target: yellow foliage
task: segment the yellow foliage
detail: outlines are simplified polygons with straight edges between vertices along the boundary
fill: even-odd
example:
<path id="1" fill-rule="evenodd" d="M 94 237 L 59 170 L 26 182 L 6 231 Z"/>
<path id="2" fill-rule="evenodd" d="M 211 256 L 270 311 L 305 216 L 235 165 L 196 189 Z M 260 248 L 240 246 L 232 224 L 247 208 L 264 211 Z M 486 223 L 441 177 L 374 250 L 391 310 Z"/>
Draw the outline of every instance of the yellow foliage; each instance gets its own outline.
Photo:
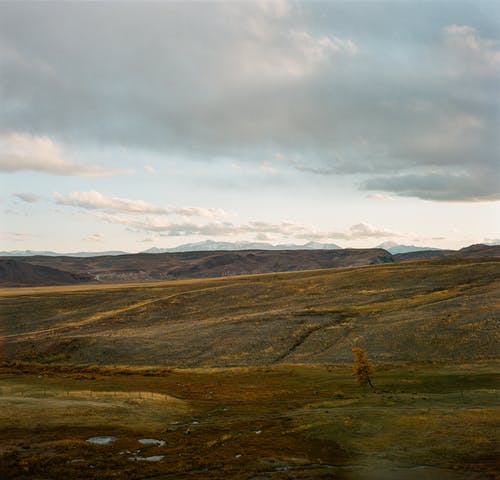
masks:
<path id="1" fill-rule="evenodd" d="M 373 376 L 373 369 L 371 365 L 368 360 L 366 353 L 364 349 L 355 346 L 352 350 L 355 356 L 354 360 L 355 364 L 353 368 L 353 374 L 355 377 L 357 382 L 362 386 L 368 385 L 372 388 L 374 388 L 371 381 L 371 376 Z"/>

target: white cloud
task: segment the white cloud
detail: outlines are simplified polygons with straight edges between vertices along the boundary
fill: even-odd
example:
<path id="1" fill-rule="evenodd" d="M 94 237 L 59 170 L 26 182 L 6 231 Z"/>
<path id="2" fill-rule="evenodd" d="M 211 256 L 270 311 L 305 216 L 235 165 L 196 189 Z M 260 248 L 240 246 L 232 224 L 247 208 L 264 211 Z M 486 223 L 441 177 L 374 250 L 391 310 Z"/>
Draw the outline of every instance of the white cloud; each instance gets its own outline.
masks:
<path id="1" fill-rule="evenodd" d="M 264 162 L 261 162 L 258 168 L 261 172 L 263 172 L 273 174 L 277 173 L 277 169 L 271 163 L 267 161 L 262 161 Z"/>
<path id="2" fill-rule="evenodd" d="M 105 238 L 104 234 L 100 233 L 97 233 L 90 235 L 82 240 L 85 240 L 83 241 L 98 242 L 103 242 Z"/>
<path id="3" fill-rule="evenodd" d="M 125 172 L 119 170 L 106 168 L 100 166 L 83 164 L 74 162 L 68 159 L 69 154 L 65 150 L 63 146 L 44 136 L 36 136 L 26 133 L 13 132 L 0 135 L 0 172 L 33 171 L 59 175 L 72 176 L 85 176 L 90 177 L 107 176 Z"/>
<path id="4" fill-rule="evenodd" d="M 0 232 L 0 238 L 2 238 L 10 240 L 21 241 L 25 239 L 40 237 L 40 235 L 31 233 L 23 232 Z"/>
<path id="5" fill-rule="evenodd" d="M 225 62 L 221 66 L 226 70 L 224 76 L 233 79 L 244 85 L 261 85 L 265 82 L 278 83 L 285 83 L 299 81 L 314 74 L 327 63 L 329 58 L 355 55 L 359 49 L 353 40 L 332 35 L 318 35 L 304 28 L 294 28 L 293 16 L 300 15 L 290 2 L 282 2 L 282 7 L 260 7 L 253 2 L 237 2 L 236 6 L 221 4 L 221 15 L 225 16 L 228 22 L 244 26 L 237 33 L 231 29 L 228 33 L 233 37 L 229 48 L 225 53 Z"/>
<path id="6" fill-rule="evenodd" d="M 155 168 L 149 165 L 145 165 L 147 166 L 144 166 L 144 170 L 148 173 L 155 173 Z"/>
<path id="7" fill-rule="evenodd" d="M 497 72 L 500 67 L 500 50 L 496 41 L 491 39 L 487 39 L 480 37 L 474 27 L 467 25 L 450 25 L 444 29 L 446 37 L 446 44 L 457 56 L 456 60 L 461 64 L 459 70 L 460 73 L 467 72 L 467 74 L 485 74 Z"/>
<path id="8" fill-rule="evenodd" d="M 13 195 L 24 202 L 29 203 L 35 203 L 41 198 L 37 195 L 29 193 L 27 193 L 19 192 L 21 193 L 14 193 Z"/>
<path id="9" fill-rule="evenodd" d="M 445 32 L 449 35 L 469 36 L 475 34 L 475 28 L 465 25 L 450 25 L 446 27 L 445 28 Z"/>
<path id="10" fill-rule="evenodd" d="M 103 213 L 98 213 L 96 217 L 109 223 L 124 225 L 131 229 L 139 231 L 153 232 L 165 236 L 188 236 L 193 235 L 216 236 L 243 236 L 254 235 L 257 239 L 268 240 L 278 237 L 285 238 L 292 238 L 304 240 L 326 240 L 330 239 L 361 240 L 371 238 L 401 237 L 400 233 L 390 230 L 377 228 L 365 223 L 361 223 L 351 226 L 348 231 L 318 231 L 312 226 L 286 221 L 276 223 L 257 221 L 252 221 L 242 224 L 237 224 L 226 221 L 221 221 L 205 223 L 187 222 L 173 222 L 163 217 L 154 216 L 143 218 Z"/>
<path id="11" fill-rule="evenodd" d="M 311 73 L 325 62 L 330 55 L 341 54 L 354 55 L 359 51 L 357 46 L 351 39 L 344 39 L 333 36 L 320 36 L 316 37 L 310 34 L 306 31 L 290 31 L 287 35 L 288 43 L 290 47 L 289 56 L 284 58 L 284 63 L 287 72 L 293 76 L 301 76 Z"/>
<path id="12" fill-rule="evenodd" d="M 104 213 L 98 213 L 96 217 L 111 223 L 124 225 L 132 229 L 160 233 L 165 236 L 181 236 L 196 235 L 219 236 L 235 236 L 256 233 L 272 234 L 284 236 L 297 236 L 305 233 L 311 230 L 311 227 L 291 222 L 285 221 L 277 224 L 266 222 L 254 221 L 243 224 L 236 224 L 226 221 L 216 221 L 207 223 L 185 222 L 173 222 L 164 217 L 152 216 L 144 218 L 135 216 L 128 216 Z"/>
<path id="13" fill-rule="evenodd" d="M 150 243 L 158 241 L 160 237 L 157 235 L 153 235 L 155 236 L 149 236 L 145 237 L 140 240 L 139 240 L 136 242 L 143 243 Z"/>
<path id="14" fill-rule="evenodd" d="M 348 234 L 349 239 L 379 238 L 386 237 L 397 237 L 402 236 L 398 232 L 377 228 L 365 223 L 360 223 L 350 227 L 350 230 Z"/>
<path id="15" fill-rule="evenodd" d="M 360 223 L 351 226 L 348 231 L 312 232 L 301 236 L 301 238 L 312 240 L 325 240 L 332 239 L 355 240 L 360 240 L 372 238 L 390 238 L 403 236 L 401 233 L 385 229 L 377 228 L 365 223 Z"/>
<path id="16" fill-rule="evenodd" d="M 488 245 L 500 245 L 500 239 L 498 238 L 484 238 L 483 243 L 487 244 Z"/>
<path id="17" fill-rule="evenodd" d="M 172 215 L 206 217 L 218 217 L 226 215 L 226 212 L 220 209 L 206 208 L 183 206 L 168 206 L 164 207 L 148 203 L 142 200 L 135 200 L 114 196 L 107 196 L 95 191 L 88 191 L 84 192 L 72 192 L 68 195 L 64 195 L 57 192 L 53 193 L 57 204 L 62 205 L 78 207 L 90 210 L 103 210 L 111 212 L 138 214 L 149 214 Z"/>
<path id="18" fill-rule="evenodd" d="M 366 195 L 366 198 L 368 198 L 376 200 L 394 200 L 394 196 L 393 198 L 391 195 L 379 193 L 372 193 L 374 194 L 370 194 Z"/>

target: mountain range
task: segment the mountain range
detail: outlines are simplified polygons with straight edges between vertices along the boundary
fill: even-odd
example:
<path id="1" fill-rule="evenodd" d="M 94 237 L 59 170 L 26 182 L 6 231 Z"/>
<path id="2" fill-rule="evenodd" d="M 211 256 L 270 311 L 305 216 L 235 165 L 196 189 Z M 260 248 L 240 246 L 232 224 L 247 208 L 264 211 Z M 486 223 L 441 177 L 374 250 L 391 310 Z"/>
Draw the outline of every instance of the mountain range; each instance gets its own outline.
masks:
<path id="1" fill-rule="evenodd" d="M 193 243 L 182 244 L 178 246 L 165 248 L 153 247 L 138 253 L 147 253 L 151 254 L 183 252 L 195 252 L 259 250 L 332 250 L 343 249 L 339 245 L 332 243 L 309 242 L 302 244 L 274 244 L 263 242 L 251 242 L 247 241 L 237 242 L 226 242 L 207 240 Z M 45 256 L 88 257 L 109 256 L 126 255 L 131 253 L 117 250 L 96 252 L 71 252 L 62 253 L 51 251 L 15 250 L 13 251 L 4 251 L 0 252 L 0 256 L 8 257 Z M 412 245 L 403 245 L 392 242 L 384 242 L 374 248 L 381 248 L 393 254 L 421 251 L 440 250 L 434 247 L 423 247 Z"/>
<path id="2" fill-rule="evenodd" d="M 381 248 L 387 251 L 392 254 L 397 254 L 414 252 L 423 251 L 434 251 L 443 250 L 438 248 L 432 247 L 421 247 L 413 245 L 406 245 L 398 244 L 392 241 L 388 241 L 381 244 L 375 248 Z"/>
<path id="3" fill-rule="evenodd" d="M 292 244 L 279 244 L 275 245 L 263 242 L 250 242 L 246 241 L 238 242 L 224 242 L 208 240 L 194 243 L 183 244 L 176 247 L 166 248 L 161 248 L 153 247 L 140 253 L 167 253 L 197 251 L 229 251 L 252 250 L 335 250 L 343 248 L 336 244 L 330 243 L 309 242 L 302 245 Z"/>
<path id="4" fill-rule="evenodd" d="M 70 257 L 87 257 L 110 256 L 114 256 L 128 254 L 128 252 L 122 251 L 114 251 L 91 252 L 82 252 L 60 253 L 52 251 L 45 251 L 23 250 L 15 250 L 13 251 L 4 251 L 0 252 L 0 257 L 19 257 L 42 256 L 46 256 L 57 257 L 61 256 Z"/>

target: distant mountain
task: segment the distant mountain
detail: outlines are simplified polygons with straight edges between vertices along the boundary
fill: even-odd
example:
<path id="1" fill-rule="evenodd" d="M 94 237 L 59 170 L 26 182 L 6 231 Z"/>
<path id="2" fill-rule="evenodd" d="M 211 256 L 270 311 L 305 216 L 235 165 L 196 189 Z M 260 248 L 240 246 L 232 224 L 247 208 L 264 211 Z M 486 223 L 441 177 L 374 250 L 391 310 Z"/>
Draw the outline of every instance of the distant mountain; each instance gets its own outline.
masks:
<path id="1" fill-rule="evenodd" d="M 14 256 L 18 257 L 23 256 L 34 256 L 38 255 L 51 256 L 58 256 L 62 255 L 62 254 L 51 251 L 43 251 L 23 250 L 16 250 L 12 251 L 6 251 L 0 252 L 0 256 Z"/>
<path id="2" fill-rule="evenodd" d="M 392 254 L 397 254 L 414 252 L 425 251 L 438 251 L 442 249 L 431 247 L 422 247 L 411 245 L 406 245 L 398 244 L 394 242 L 389 241 L 381 244 L 375 248 L 381 248 L 387 251 Z"/>
<path id="3" fill-rule="evenodd" d="M 126 255 L 130 253 L 128 252 L 120 251 L 116 251 L 112 250 L 114 251 L 92 252 L 86 252 L 66 253 L 62 255 L 64 256 L 77 257 L 89 257 L 110 256 Z"/>
<path id="4" fill-rule="evenodd" d="M 302 245 L 292 244 L 281 244 L 275 245 L 263 242 L 250 242 L 246 241 L 240 242 L 223 242 L 209 240 L 193 243 L 183 244 L 176 247 L 166 248 L 161 248 L 153 247 L 140 253 L 150 253 L 154 254 L 161 253 L 189 252 L 206 251 L 231 251 L 254 250 L 337 250 L 342 248 L 335 244 L 326 244 L 315 242 L 309 242 Z"/>
<path id="5" fill-rule="evenodd" d="M 6 251 L 0 252 L 0 257 L 18 257 L 43 256 L 52 256 L 56 257 L 60 256 L 73 257 L 87 257 L 110 256 L 123 255 L 128 254 L 128 252 L 118 251 L 89 252 L 58 253 L 51 251 L 43 251 L 21 250 L 16 250 L 14 251 Z"/>

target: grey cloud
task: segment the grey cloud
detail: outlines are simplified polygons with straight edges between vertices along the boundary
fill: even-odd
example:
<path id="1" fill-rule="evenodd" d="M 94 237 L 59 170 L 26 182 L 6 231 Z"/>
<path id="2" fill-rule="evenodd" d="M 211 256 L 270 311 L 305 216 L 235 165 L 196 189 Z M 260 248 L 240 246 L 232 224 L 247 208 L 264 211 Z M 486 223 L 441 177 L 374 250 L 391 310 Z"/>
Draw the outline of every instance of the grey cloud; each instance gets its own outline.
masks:
<path id="1" fill-rule="evenodd" d="M 40 198 L 39 196 L 34 194 L 29 193 L 25 193 L 19 192 L 21 193 L 14 193 L 13 195 L 24 202 L 31 203 L 36 203 Z"/>
<path id="2" fill-rule="evenodd" d="M 338 175 L 346 173 L 408 175 L 416 170 L 424 178 L 433 172 L 464 171 L 463 179 L 449 195 L 458 199 L 491 197 L 475 178 L 487 180 L 495 173 L 500 151 L 497 138 L 499 118 L 498 21 L 500 7 L 494 3 L 416 2 L 308 2 L 300 5 L 285 2 L 137 3 L 0 3 L 1 128 L 34 132 L 38 135 L 61 135 L 70 143 L 86 142 L 137 147 L 207 159 L 230 155 L 257 164 L 279 151 L 296 159 L 291 165 L 305 174 Z M 441 194 L 430 187 L 426 189 L 413 188 L 414 195 L 433 200 Z"/>
<path id="3" fill-rule="evenodd" d="M 362 188 L 369 190 L 389 191 L 400 196 L 413 197 L 437 201 L 452 201 L 475 202 L 500 200 L 498 172 L 484 173 L 479 171 L 477 175 L 461 174 L 451 174 L 437 173 L 402 175 L 397 176 L 373 178 L 363 183 Z"/>

